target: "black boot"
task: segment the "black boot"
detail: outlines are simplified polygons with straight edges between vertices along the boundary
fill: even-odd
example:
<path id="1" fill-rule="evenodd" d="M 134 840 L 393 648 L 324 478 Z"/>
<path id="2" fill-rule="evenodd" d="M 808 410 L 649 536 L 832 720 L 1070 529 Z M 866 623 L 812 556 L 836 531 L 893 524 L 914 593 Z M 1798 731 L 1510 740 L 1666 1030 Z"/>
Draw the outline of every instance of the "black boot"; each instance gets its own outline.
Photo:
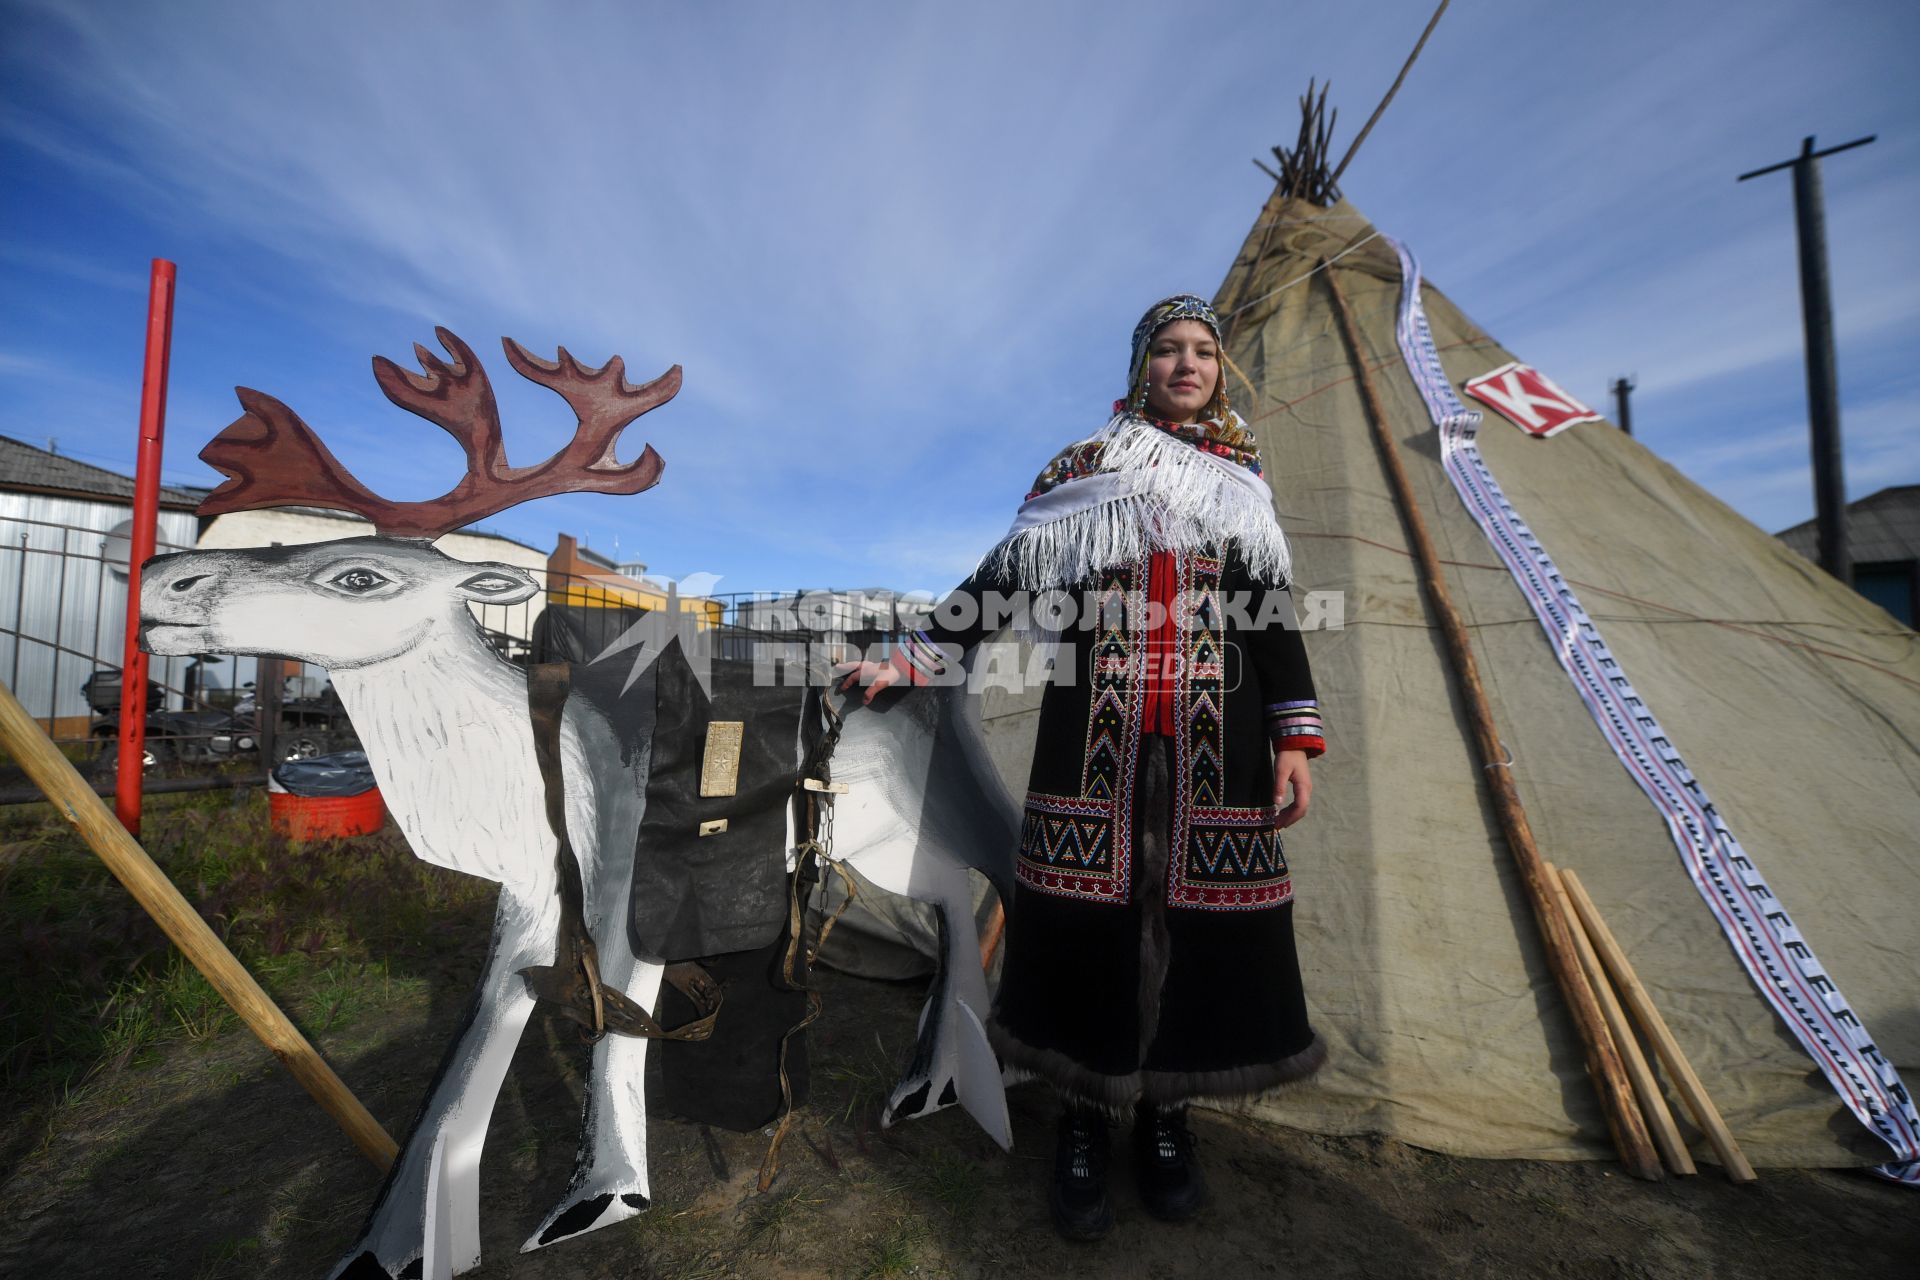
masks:
<path id="1" fill-rule="evenodd" d="M 1050 1194 L 1050 1206 L 1055 1227 L 1062 1236 L 1071 1240 L 1096 1240 L 1106 1235 L 1115 1222 L 1107 1187 L 1109 1140 L 1106 1119 L 1096 1111 L 1066 1107 L 1059 1121 L 1054 1174 Z"/>
<path id="2" fill-rule="evenodd" d="M 1134 1130 L 1134 1150 L 1138 1184 L 1145 1208 L 1162 1220 L 1177 1221 L 1188 1219 L 1206 1202 L 1205 1186 L 1194 1153 L 1194 1140 L 1187 1123 L 1186 1106 L 1160 1107 L 1143 1101 L 1137 1109 Z"/>

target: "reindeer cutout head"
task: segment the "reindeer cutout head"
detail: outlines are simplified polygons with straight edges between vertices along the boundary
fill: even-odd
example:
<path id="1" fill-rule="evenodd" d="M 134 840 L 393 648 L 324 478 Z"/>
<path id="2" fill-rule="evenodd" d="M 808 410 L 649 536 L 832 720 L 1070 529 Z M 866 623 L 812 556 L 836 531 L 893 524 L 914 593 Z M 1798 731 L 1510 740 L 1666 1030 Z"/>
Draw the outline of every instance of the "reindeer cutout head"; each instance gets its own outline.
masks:
<path id="1" fill-rule="evenodd" d="M 632 463 L 620 464 L 614 450 L 624 427 L 678 393 L 680 366 L 639 387 L 628 384 L 618 355 L 599 368 L 583 366 L 562 346 L 553 362 L 537 358 L 511 339 L 502 339 L 507 359 L 521 374 L 561 395 L 575 411 L 579 425 L 570 443 L 539 465 L 513 468 L 506 460 L 497 403 L 478 358 L 456 335 L 441 327 L 435 331 L 450 361 L 416 344 L 421 373 L 409 372 L 382 356 L 373 360 L 375 378 L 390 400 L 447 430 L 467 453 L 467 473 L 446 495 L 426 501 L 390 502 L 360 484 L 291 408 L 272 397 L 244 387 L 235 390 L 246 413 L 222 431 L 199 455 L 227 477 L 197 508 L 200 516 L 286 505 L 320 506 L 353 512 L 373 522 L 377 535 L 309 545 L 184 553 L 153 558 L 142 568 L 142 642 L 154 654 L 280 654 L 341 671 L 364 667 L 415 651 L 432 636 L 468 652 L 483 644 L 468 603 L 515 604 L 539 592 L 529 574 L 508 564 L 459 562 L 431 547 L 431 539 L 529 499 L 570 492 L 637 494 L 656 483 L 665 465 L 650 445 Z"/>
<path id="2" fill-rule="evenodd" d="M 411 653 L 430 637 L 460 637 L 476 628 L 466 608 L 469 602 L 511 604 L 531 598 L 540 588 L 525 570 L 502 563 L 460 562 L 419 541 L 362 537 L 306 545 L 180 553 L 150 560 L 142 581 L 142 643 L 152 654 L 185 655 L 213 652 L 286 656 L 337 671 L 361 668 Z"/>

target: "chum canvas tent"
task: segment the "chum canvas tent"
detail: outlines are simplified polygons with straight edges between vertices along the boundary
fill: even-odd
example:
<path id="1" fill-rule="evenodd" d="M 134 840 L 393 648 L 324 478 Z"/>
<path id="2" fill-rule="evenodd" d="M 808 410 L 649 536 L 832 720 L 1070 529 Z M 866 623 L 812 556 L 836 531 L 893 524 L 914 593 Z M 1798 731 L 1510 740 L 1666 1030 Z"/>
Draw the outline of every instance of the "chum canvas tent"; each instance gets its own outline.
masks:
<path id="1" fill-rule="evenodd" d="M 1456 690 L 1395 509 L 1321 271 L 1337 272 L 1391 426 L 1463 615 L 1542 855 L 1580 872 L 1754 1164 L 1808 1166 L 1882 1163 L 1893 1153 L 1858 1121 L 1762 993 L 1692 879 L 1668 823 L 1607 738 L 1512 572 L 1442 464 L 1440 433 L 1407 356 L 1403 255 L 1345 201 L 1326 209 L 1276 196 L 1263 210 L 1218 296 L 1232 358 L 1252 385 L 1234 384 L 1261 444 L 1303 588 L 1344 593 L 1345 628 L 1307 637 L 1333 737 L 1316 773 L 1315 813 L 1289 842 L 1308 989 L 1334 1054 L 1314 1087 L 1263 1105 L 1262 1115 L 1319 1132 L 1377 1131 L 1454 1154 L 1559 1158 L 1608 1153 L 1604 1124 L 1484 792 Z M 1771 891 L 1807 947 L 1895 1070 L 1920 1071 L 1920 649 L 1912 632 L 1759 529 L 1623 432 L 1595 422 L 1536 439 L 1489 413 L 1477 440 L 1487 471 L 1585 609 L 1612 657 Z M 1516 360 L 1429 285 L 1419 295 L 1442 376 L 1456 397 L 1463 382 Z"/>
<path id="2" fill-rule="evenodd" d="M 1402 253 L 1344 200 L 1327 209 L 1276 194 L 1263 209 L 1214 301 L 1227 327 L 1230 394 L 1258 435 L 1281 521 L 1294 543 L 1297 594 L 1336 593 L 1344 622 L 1306 637 L 1330 734 L 1309 819 L 1286 836 L 1308 999 L 1332 1056 L 1316 1080 L 1257 1106 L 1260 1117 L 1321 1134 L 1375 1132 L 1454 1155 L 1564 1159 L 1612 1155 L 1598 1102 L 1483 785 L 1464 708 L 1397 511 L 1326 283 L 1334 271 L 1462 615 L 1542 856 L 1579 872 L 1754 1165 L 1879 1166 L 1895 1156 L 1843 1103 L 1833 1081 L 1866 1071 L 1883 1104 L 1920 1071 L 1920 637 L 1759 529 L 1623 432 L 1595 421 L 1536 439 L 1488 412 L 1477 436 L 1479 455 L 1510 508 L 1493 518 L 1522 521 L 1605 640 L 1605 654 L 1700 788 L 1679 798 L 1690 807 L 1710 801 L 1747 863 L 1717 890 L 1725 910 L 1785 908 L 1790 920 L 1778 978 L 1779 999 L 1818 998 L 1805 1017 L 1848 1036 L 1822 1070 L 1741 962 L 1756 944 L 1723 928 L 1690 875 L 1681 846 L 1561 663 L 1527 596 L 1446 470 L 1435 417 L 1466 381 L 1516 359 L 1429 285 L 1419 291 L 1436 363 L 1423 394 L 1406 355 L 1422 341 L 1407 312 Z M 1038 697 L 988 690 L 985 708 L 997 762 L 1017 795 L 1024 787 Z M 890 909 L 891 924 L 911 937 L 915 923 Z"/>

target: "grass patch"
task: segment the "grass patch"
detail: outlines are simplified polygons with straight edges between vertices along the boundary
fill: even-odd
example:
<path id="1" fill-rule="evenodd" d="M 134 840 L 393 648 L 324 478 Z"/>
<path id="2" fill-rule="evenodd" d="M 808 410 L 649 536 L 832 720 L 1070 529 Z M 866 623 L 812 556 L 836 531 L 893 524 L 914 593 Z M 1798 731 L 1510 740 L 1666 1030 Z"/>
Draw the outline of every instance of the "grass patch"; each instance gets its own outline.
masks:
<path id="1" fill-rule="evenodd" d="M 911 1274 L 919 1268 L 918 1251 L 922 1242 L 922 1229 L 916 1224 L 896 1223 L 887 1230 L 869 1240 L 859 1275 L 865 1280 L 879 1280 Z"/>
<path id="2" fill-rule="evenodd" d="M 757 1252 L 770 1252 L 778 1247 L 787 1233 L 808 1216 L 811 1208 L 825 1203 L 824 1199 L 809 1195 L 806 1188 L 779 1193 L 768 1193 L 754 1197 L 743 1209 L 741 1238 L 746 1247 Z"/>
<path id="3" fill-rule="evenodd" d="M 310 1034 L 332 1031 L 419 988 L 428 972 L 469 951 L 487 931 L 494 889 L 483 881 L 428 866 L 414 859 L 396 828 L 351 841 L 292 842 L 270 834 L 264 793 L 208 793 L 148 797 L 142 835 L 145 849 L 272 997 Z M 0 971 L 14 976 L 9 1000 L 0 1009 L 0 1100 L 14 1112 L 70 1109 L 104 1075 L 149 1066 L 170 1043 L 205 1044 L 237 1031 L 240 1021 L 67 824 L 37 806 L 0 815 Z"/>
<path id="4" fill-rule="evenodd" d="M 845 1125 L 861 1115 L 877 1114 L 884 1105 L 899 1076 L 899 1064 L 883 1045 L 876 1031 L 870 1049 L 864 1045 L 850 1054 L 814 1050 L 818 1055 L 812 1067 L 816 1091 L 811 1105 Z M 832 1097 L 821 1096 L 820 1083 L 829 1086 Z"/>
<path id="5" fill-rule="evenodd" d="M 930 1202 L 958 1223 L 969 1223 L 980 1211 L 987 1190 L 989 1179 L 986 1169 L 979 1163 L 944 1146 L 932 1147 L 920 1154 L 907 1176 L 906 1189 L 922 1204 Z"/>
<path id="6" fill-rule="evenodd" d="M 249 1236 L 222 1240 L 209 1249 L 195 1275 L 196 1280 L 214 1280 L 231 1275 L 254 1274 L 257 1270 L 257 1257 L 261 1249 L 261 1243 L 257 1237 Z"/>

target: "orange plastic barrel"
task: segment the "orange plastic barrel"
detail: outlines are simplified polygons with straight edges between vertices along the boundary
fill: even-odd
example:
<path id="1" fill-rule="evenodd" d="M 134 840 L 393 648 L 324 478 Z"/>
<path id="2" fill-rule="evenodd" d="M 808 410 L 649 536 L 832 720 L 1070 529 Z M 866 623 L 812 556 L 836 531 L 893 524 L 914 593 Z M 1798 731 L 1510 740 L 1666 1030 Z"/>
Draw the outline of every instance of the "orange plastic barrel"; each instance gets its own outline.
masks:
<path id="1" fill-rule="evenodd" d="M 376 786 L 358 795 L 342 797 L 304 797 L 277 790 L 269 792 L 270 824 L 274 832 L 296 839 L 309 840 L 362 835 L 377 831 L 385 821 L 386 807 Z"/>

